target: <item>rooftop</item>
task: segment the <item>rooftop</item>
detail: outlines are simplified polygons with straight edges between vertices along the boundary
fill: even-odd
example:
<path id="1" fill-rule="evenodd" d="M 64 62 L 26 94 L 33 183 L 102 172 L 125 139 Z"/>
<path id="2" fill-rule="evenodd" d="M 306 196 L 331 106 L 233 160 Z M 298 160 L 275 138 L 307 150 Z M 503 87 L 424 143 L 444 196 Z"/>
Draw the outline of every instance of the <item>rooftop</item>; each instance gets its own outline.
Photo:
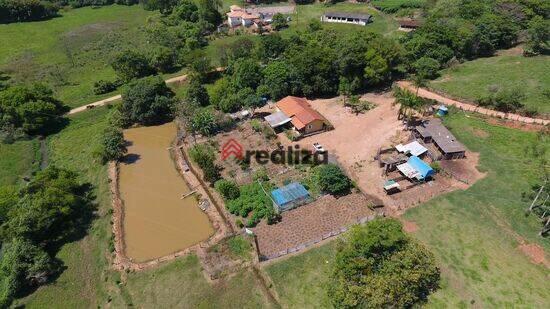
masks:
<path id="1" fill-rule="evenodd" d="M 348 18 L 359 19 L 370 20 L 372 16 L 368 14 L 347 13 L 340 12 L 327 12 L 323 15 L 327 17 L 338 18 Z"/>
<path id="2" fill-rule="evenodd" d="M 452 133 L 443 125 L 439 119 L 433 119 L 426 122 L 422 125 L 416 127 L 417 132 L 424 138 L 432 138 L 439 148 L 445 153 L 464 152 L 466 149 L 464 145 L 458 141 L 456 139 Z"/>
<path id="3" fill-rule="evenodd" d="M 315 120 L 320 120 L 325 121 L 325 118 L 318 112 L 311 107 L 305 98 L 301 98 L 292 96 L 287 96 L 276 103 L 277 108 L 285 114 L 292 119 L 292 124 L 298 129 L 302 129 L 308 124 Z"/>

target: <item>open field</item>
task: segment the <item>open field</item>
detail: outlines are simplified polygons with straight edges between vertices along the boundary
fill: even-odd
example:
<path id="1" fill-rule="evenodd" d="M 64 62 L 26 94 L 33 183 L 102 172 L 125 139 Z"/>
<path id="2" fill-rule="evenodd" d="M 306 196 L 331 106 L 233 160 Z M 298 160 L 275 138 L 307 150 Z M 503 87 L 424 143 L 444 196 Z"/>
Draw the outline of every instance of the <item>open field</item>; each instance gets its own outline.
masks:
<path id="1" fill-rule="evenodd" d="M 153 270 L 129 274 L 126 283 L 122 288 L 129 297 L 134 305 L 141 308 L 242 308 L 270 308 L 269 304 L 264 298 L 254 277 L 250 271 L 241 271 L 231 278 L 222 280 L 210 285 L 203 276 L 198 258 L 194 255 L 190 255 Z"/>
<path id="2" fill-rule="evenodd" d="M 430 83 L 431 88 L 447 93 L 455 97 L 471 101 L 488 94 L 488 87 L 493 86 L 505 87 L 522 90 L 526 96 L 523 102 L 526 107 L 536 109 L 539 113 L 550 114 L 550 100 L 549 96 L 550 88 L 550 56 L 543 56 L 526 58 L 520 55 L 503 55 L 487 58 L 482 58 L 461 64 L 454 68 L 448 69 L 443 71 L 440 78 Z"/>
<path id="3" fill-rule="evenodd" d="M 40 288 L 34 293 L 17 303 L 25 304 L 28 308 L 61 307 L 59 306 L 77 308 L 94 307 L 105 302 L 107 285 L 114 281 L 109 279 L 107 255 L 110 235 L 110 199 L 105 166 L 101 165 L 99 158 L 94 154 L 99 144 L 99 137 L 106 124 L 106 108 L 97 108 L 93 112 L 83 113 L 70 118 L 70 124 L 59 133 L 48 138 L 48 147 L 50 164 L 78 171 L 82 176 L 82 181 L 87 182 L 93 185 L 98 207 L 98 216 L 85 239 L 65 245 L 60 251 L 57 256 L 67 267 L 55 282 Z"/>
<path id="4" fill-rule="evenodd" d="M 38 140 L 34 139 L 33 140 L 23 141 L 18 141 L 12 144 L 6 144 L 0 143 L 0 186 L 5 185 L 15 185 L 21 181 L 22 177 L 31 175 L 33 171 L 38 170 L 40 158 L 39 149 L 39 144 Z"/>
<path id="5" fill-rule="evenodd" d="M 457 191 L 444 195 L 410 210 L 404 215 L 405 219 L 416 223 L 418 229 L 414 234 L 434 252 L 442 270 L 442 288 L 429 298 L 428 307 L 467 306 L 472 302 L 481 307 L 541 307 L 550 301 L 546 283 L 548 271 L 544 266 L 536 265 L 518 249 L 518 239 L 525 239 L 526 243 L 535 243 L 549 251 L 550 242 L 537 236 L 540 226 L 537 218 L 524 216 L 525 203 L 521 198 L 521 193 L 529 189 L 529 185 L 533 183 L 533 165 L 523 153 L 536 134 L 485 124 L 485 122 L 463 114 L 455 114 L 445 122 L 457 137 L 471 150 L 480 153 L 480 169 L 489 174 L 465 191 Z M 302 307 L 319 307 L 327 302 L 323 287 L 334 251 L 330 244 L 306 252 L 300 255 L 274 262 L 265 267 L 283 304 Z"/>
<path id="6" fill-rule="evenodd" d="M 112 5 L 98 8 L 89 7 L 62 11 L 62 16 L 45 21 L 0 25 L 0 41 L 4 43 L 0 47 L 0 68 L 7 69 L 15 82 L 33 82 L 38 81 L 49 84 L 55 91 L 57 97 L 71 107 L 76 107 L 111 95 L 109 94 L 99 96 L 93 94 L 93 83 L 99 79 L 113 80 L 116 76 L 109 64 L 111 57 L 122 49 L 130 46 L 138 48 L 146 44 L 143 31 L 139 27 L 145 24 L 147 17 L 155 13 L 143 10 L 140 5 L 128 6 Z"/>

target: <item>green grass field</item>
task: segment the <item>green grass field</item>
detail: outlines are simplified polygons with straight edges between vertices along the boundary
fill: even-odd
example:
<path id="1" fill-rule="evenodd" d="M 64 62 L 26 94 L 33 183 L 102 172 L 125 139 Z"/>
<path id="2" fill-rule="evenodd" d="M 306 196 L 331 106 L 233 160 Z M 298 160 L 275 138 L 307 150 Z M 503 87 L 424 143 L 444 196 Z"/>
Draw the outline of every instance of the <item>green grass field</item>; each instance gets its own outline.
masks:
<path id="1" fill-rule="evenodd" d="M 38 169 L 40 160 L 39 147 L 39 142 L 35 139 L 27 141 L 18 141 L 12 144 L 6 144 L 0 143 L 0 186 L 5 185 L 15 185 L 21 182 L 23 176 L 29 176 Z"/>
<path id="2" fill-rule="evenodd" d="M 138 48 L 146 44 L 143 32 L 139 28 L 146 23 L 146 18 L 154 13 L 143 10 L 140 5 L 128 6 L 113 5 L 97 8 L 87 7 L 60 12 L 62 16 L 45 21 L 7 24 L 0 25 L 0 68 L 10 71 L 15 82 L 45 82 L 55 90 L 56 96 L 69 106 L 76 107 L 109 96 L 109 94 L 98 96 L 93 94 L 93 83 L 99 79 L 114 80 L 115 74 L 108 63 L 114 54 L 124 48 L 132 46 Z"/>
<path id="3" fill-rule="evenodd" d="M 523 102 L 525 106 L 537 109 L 541 113 L 550 114 L 550 73 L 550 56 L 543 56 L 527 58 L 519 55 L 504 55 L 488 58 L 482 58 L 472 61 L 466 62 L 454 68 L 444 70 L 440 78 L 430 83 L 430 87 L 447 93 L 455 97 L 472 101 L 481 96 L 488 94 L 488 87 L 494 85 L 501 87 L 507 87 L 520 88 L 525 92 L 526 96 Z"/>
<path id="4" fill-rule="evenodd" d="M 528 242 L 541 245 L 548 253 L 550 242 L 538 236 L 540 224 L 534 216 L 527 217 L 523 214 L 527 203 L 521 199 L 521 192 L 528 190 L 533 181 L 533 164 L 524 153 L 525 149 L 534 138 L 535 134 L 489 125 L 481 120 L 456 114 L 446 121 L 453 132 L 470 150 L 481 153 L 480 169 L 489 174 L 466 191 L 456 191 L 409 210 L 403 217 L 418 224 L 419 229 L 413 236 L 418 238 L 434 252 L 442 270 L 441 289 L 429 298 L 428 307 L 469 307 L 471 303 L 481 307 L 544 307 L 550 300 L 547 285 L 548 269 L 534 264 L 519 250 L 514 234 L 518 234 Z M 319 307 L 327 304 L 324 287 L 334 249 L 333 242 L 329 244 L 267 266 L 266 270 L 272 278 L 276 290 L 285 305 L 302 307 Z"/>
<path id="5" fill-rule="evenodd" d="M 199 307 L 248 308 L 269 307 L 251 272 L 243 271 L 230 278 L 211 285 L 203 276 L 198 259 L 194 256 L 176 260 L 155 269 L 144 272 L 128 274 L 122 285 L 121 273 L 112 270 L 108 259 L 111 234 L 111 207 L 106 168 L 95 153 L 99 146 L 100 134 L 107 124 L 106 118 L 108 111 L 108 107 L 101 107 L 70 117 L 70 124 L 60 132 L 48 138 L 48 146 L 50 163 L 79 172 L 83 182 L 88 182 L 93 185 L 97 204 L 97 217 L 85 239 L 64 245 L 56 257 L 62 260 L 66 268 L 54 282 L 41 287 L 31 295 L 16 301 L 14 305 L 29 308 L 92 308 L 108 306 L 116 307 L 126 307 L 130 304 L 145 308 L 160 307 Z"/>

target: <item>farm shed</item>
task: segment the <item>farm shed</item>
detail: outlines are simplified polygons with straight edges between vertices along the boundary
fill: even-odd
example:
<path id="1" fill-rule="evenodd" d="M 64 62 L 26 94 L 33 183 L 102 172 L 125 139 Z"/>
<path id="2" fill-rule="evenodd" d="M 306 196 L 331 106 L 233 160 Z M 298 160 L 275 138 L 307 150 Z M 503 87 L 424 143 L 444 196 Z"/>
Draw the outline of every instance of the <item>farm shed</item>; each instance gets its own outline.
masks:
<path id="1" fill-rule="evenodd" d="M 412 142 L 405 145 L 401 144 L 398 144 L 395 148 L 400 152 L 405 154 L 409 154 L 415 156 L 420 156 L 429 150 L 426 148 L 417 141 Z"/>
<path id="2" fill-rule="evenodd" d="M 279 212 L 286 211 L 301 205 L 306 202 L 310 199 L 310 194 L 302 184 L 296 182 L 292 182 L 292 183 L 272 191 L 271 195 L 276 207 Z"/>
<path id="3" fill-rule="evenodd" d="M 415 135 L 420 138 L 426 143 L 433 142 L 441 153 L 443 159 L 455 159 L 464 158 L 466 149 L 464 145 L 457 141 L 454 135 L 442 124 L 440 119 L 432 119 L 420 125 L 415 127 Z"/>
<path id="4" fill-rule="evenodd" d="M 321 17 L 321 21 L 325 22 L 340 23 L 348 23 L 360 25 L 364 26 L 371 22 L 372 16 L 367 14 L 346 13 L 336 12 L 327 12 Z"/>

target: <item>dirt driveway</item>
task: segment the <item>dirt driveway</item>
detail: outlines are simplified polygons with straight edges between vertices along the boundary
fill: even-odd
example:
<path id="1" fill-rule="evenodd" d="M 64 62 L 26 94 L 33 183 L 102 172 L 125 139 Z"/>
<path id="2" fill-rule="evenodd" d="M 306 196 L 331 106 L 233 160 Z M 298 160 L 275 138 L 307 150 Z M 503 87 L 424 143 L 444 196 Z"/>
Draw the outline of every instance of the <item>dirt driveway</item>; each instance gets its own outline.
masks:
<path id="1" fill-rule="evenodd" d="M 342 98 L 336 98 L 310 101 L 311 105 L 332 123 L 335 129 L 331 131 L 318 134 L 302 139 L 297 142 L 302 147 L 306 149 L 312 149 L 312 144 L 318 142 L 337 160 L 364 193 L 377 197 L 391 210 L 397 214 L 412 206 L 430 199 L 437 195 L 457 189 L 464 189 L 484 175 L 475 170 L 478 160 L 478 156 L 469 152 L 466 160 L 460 160 L 449 166 L 449 171 L 462 177 L 469 184 L 444 176 L 437 176 L 436 180 L 404 191 L 400 193 L 389 196 L 383 191 L 383 184 L 386 179 L 374 158 L 380 148 L 387 148 L 406 141 L 411 133 L 405 132 L 403 124 L 398 118 L 398 106 L 392 106 L 393 98 L 391 93 L 374 94 L 370 93 L 362 97 L 378 106 L 363 114 L 356 115 L 342 105 Z M 289 140 L 284 137 L 280 136 L 280 140 L 284 143 L 289 144 Z"/>

